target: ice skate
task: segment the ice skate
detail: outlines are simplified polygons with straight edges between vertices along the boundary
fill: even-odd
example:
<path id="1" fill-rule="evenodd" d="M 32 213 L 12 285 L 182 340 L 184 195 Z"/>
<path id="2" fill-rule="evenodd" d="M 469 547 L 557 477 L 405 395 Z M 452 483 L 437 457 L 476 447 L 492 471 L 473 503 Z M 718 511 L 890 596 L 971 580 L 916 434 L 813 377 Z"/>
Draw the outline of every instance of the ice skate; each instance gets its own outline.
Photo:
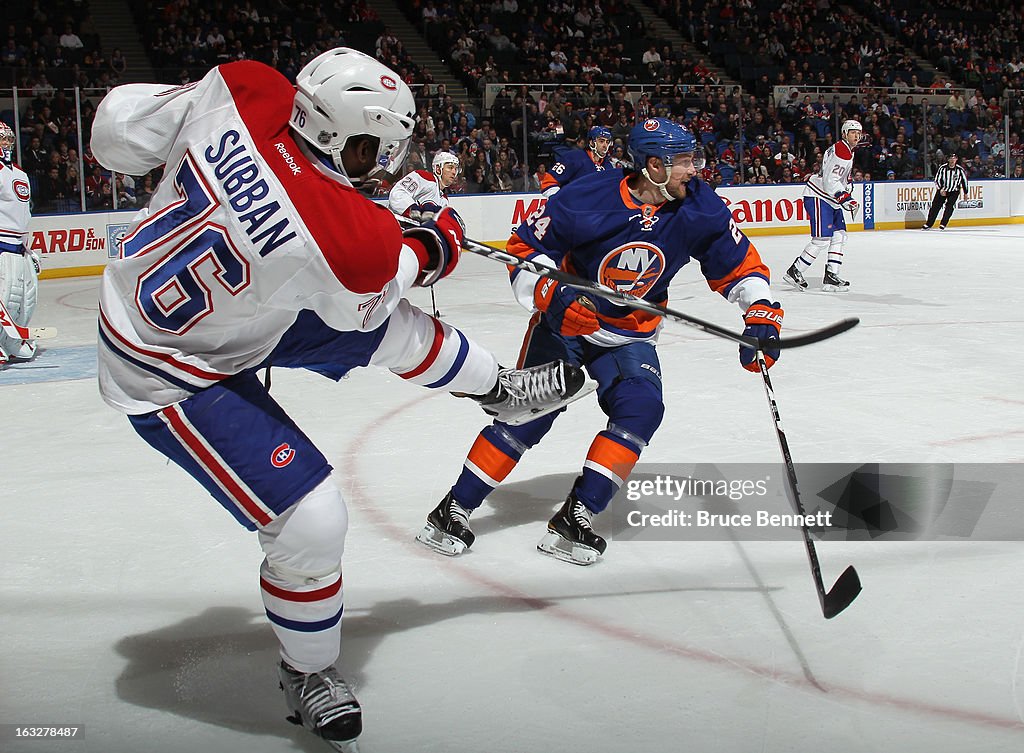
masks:
<path id="1" fill-rule="evenodd" d="M 584 371 L 563 361 L 554 361 L 542 365 L 520 369 L 499 368 L 497 384 L 491 392 L 481 396 L 459 395 L 475 399 L 487 414 L 506 424 L 519 425 L 556 411 L 595 390 L 597 385 L 593 380 L 588 380 Z"/>
<path id="2" fill-rule="evenodd" d="M 319 672 L 306 674 L 299 671 L 282 661 L 279 667 L 280 688 L 284 691 L 289 710 L 294 714 L 286 718 L 294 724 L 301 725 L 323 739 L 335 750 L 345 753 L 358 753 L 356 739 L 362 731 L 361 708 L 353 694 L 334 666 L 330 666 Z"/>
<path id="3" fill-rule="evenodd" d="M 844 292 L 849 291 L 850 283 L 838 277 L 838 274 L 826 269 L 823 280 L 822 290 L 828 292 Z"/>
<path id="4" fill-rule="evenodd" d="M 538 550 L 563 561 L 579 565 L 592 565 L 606 549 L 606 541 L 592 530 L 592 512 L 571 492 L 564 504 L 548 523 L 548 531 L 537 546 Z"/>
<path id="5" fill-rule="evenodd" d="M 433 511 L 428 515 L 426 526 L 416 537 L 417 540 L 434 550 L 446 556 L 456 556 L 461 554 L 474 543 L 475 538 L 468 521 L 471 511 L 464 509 L 449 492 Z"/>
<path id="6" fill-rule="evenodd" d="M 926 224 L 921 227 L 921 230 L 926 231 L 930 230 L 931 228 L 931 226 Z"/>
<path id="7" fill-rule="evenodd" d="M 806 290 L 808 285 L 804 277 L 794 262 L 784 275 L 784 280 L 800 290 Z"/>

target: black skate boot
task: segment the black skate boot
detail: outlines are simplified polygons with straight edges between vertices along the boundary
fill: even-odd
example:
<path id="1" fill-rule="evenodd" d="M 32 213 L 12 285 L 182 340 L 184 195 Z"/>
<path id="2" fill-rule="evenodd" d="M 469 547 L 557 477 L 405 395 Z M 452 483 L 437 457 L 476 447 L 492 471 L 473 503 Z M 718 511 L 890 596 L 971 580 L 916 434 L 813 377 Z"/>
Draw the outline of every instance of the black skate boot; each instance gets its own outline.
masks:
<path id="1" fill-rule="evenodd" d="M 548 532 L 537 545 L 539 551 L 564 561 L 580 565 L 592 565 L 606 549 L 606 541 L 594 532 L 592 526 L 592 513 L 572 492 L 563 505 L 548 523 Z"/>
<path id="2" fill-rule="evenodd" d="M 351 691 L 334 666 L 315 673 L 302 673 L 282 661 L 279 667 L 280 688 L 285 692 L 287 706 L 294 714 L 287 719 L 294 724 L 303 726 L 326 741 L 332 748 L 343 753 L 359 753 L 355 742 L 362 730 L 361 707 Z"/>
<path id="3" fill-rule="evenodd" d="M 472 398 L 479 402 L 484 412 L 502 422 L 511 425 L 520 425 L 560 409 L 566 405 L 579 399 L 596 389 L 596 382 L 587 379 L 584 371 L 563 361 L 554 361 L 541 365 L 520 369 L 500 368 L 496 385 L 488 394 L 478 396 L 458 395 Z"/>
<path id="4" fill-rule="evenodd" d="M 828 292 L 844 292 L 849 291 L 850 283 L 838 277 L 836 273 L 826 269 L 823 280 L 822 290 Z"/>
<path id="5" fill-rule="evenodd" d="M 794 262 L 784 275 L 784 280 L 800 290 L 806 290 L 808 285 L 804 277 Z"/>
<path id="6" fill-rule="evenodd" d="M 468 518 L 472 511 L 461 507 L 450 492 L 428 516 L 425 528 L 417 535 L 416 539 L 432 549 L 447 556 L 457 556 L 472 545 L 476 536 L 469 527 Z"/>

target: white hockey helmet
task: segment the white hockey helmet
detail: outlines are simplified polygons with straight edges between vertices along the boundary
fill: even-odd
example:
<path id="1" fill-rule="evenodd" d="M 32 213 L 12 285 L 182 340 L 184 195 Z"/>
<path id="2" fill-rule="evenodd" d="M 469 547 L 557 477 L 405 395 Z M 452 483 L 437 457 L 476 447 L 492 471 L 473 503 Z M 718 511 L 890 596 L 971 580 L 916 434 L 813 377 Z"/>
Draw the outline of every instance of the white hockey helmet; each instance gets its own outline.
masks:
<path id="1" fill-rule="evenodd" d="M 863 131 L 863 127 L 859 121 L 850 119 L 844 121 L 841 127 L 841 135 L 844 139 L 850 131 Z"/>
<path id="2" fill-rule="evenodd" d="M 8 164 L 12 162 L 13 158 L 13 151 L 15 143 L 15 134 L 13 130 L 7 123 L 0 121 L 0 160 Z"/>
<path id="3" fill-rule="evenodd" d="M 431 167 L 433 174 L 439 178 L 442 176 L 442 169 L 445 164 L 453 164 L 455 167 L 454 177 L 457 178 L 460 172 L 461 166 L 460 160 L 453 153 L 446 151 L 439 151 L 433 158 Z"/>
<path id="4" fill-rule="evenodd" d="M 290 124 L 302 137 L 318 150 L 330 156 L 335 168 L 347 176 L 340 155 L 350 137 L 366 134 L 380 139 L 377 157 L 377 167 L 371 173 L 382 170 L 396 175 L 405 160 L 415 122 L 414 118 L 415 106 L 412 92 L 396 73 L 368 55 L 350 48 L 340 47 L 322 53 L 305 65 L 297 75 L 295 95 Z"/>

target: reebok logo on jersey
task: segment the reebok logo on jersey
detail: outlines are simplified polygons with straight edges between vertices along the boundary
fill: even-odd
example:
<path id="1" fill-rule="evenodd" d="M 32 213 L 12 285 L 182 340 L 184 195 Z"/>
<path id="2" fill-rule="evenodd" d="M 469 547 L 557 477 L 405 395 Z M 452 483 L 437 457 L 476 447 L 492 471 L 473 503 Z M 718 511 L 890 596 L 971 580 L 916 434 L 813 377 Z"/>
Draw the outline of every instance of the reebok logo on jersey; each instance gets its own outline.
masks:
<path id="1" fill-rule="evenodd" d="M 288 151 L 285 145 L 281 142 L 276 142 L 274 146 L 284 159 L 293 175 L 300 175 L 302 171 Z"/>
<path id="2" fill-rule="evenodd" d="M 288 443 L 283 443 L 275 448 L 271 454 L 270 462 L 276 468 L 283 468 L 292 462 L 296 454 L 295 450 L 291 448 Z"/>

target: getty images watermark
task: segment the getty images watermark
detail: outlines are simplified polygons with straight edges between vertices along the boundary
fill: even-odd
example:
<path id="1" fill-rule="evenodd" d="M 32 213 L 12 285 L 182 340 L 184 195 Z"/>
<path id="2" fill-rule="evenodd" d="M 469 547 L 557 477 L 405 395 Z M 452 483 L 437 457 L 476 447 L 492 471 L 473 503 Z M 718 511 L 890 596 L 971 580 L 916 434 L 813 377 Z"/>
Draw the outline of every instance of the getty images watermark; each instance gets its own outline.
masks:
<path id="1" fill-rule="evenodd" d="M 779 513 L 764 509 L 756 509 L 749 513 L 736 510 L 691 509 L 672 508 L 657 512 L 649 512 L 640 508 L 629 510 L 625 515 L 626 524 L 631 527 L 731 528 L 750 527 L 832 527 L 832 511 L 820 510 L 810 514 Z M 697 478 L 688 476 L 659 475 L 653 478 L 631 478 L 625 484 L 625 498 L 632 503 L 647 500 L 670 500 L 677 503 L 698 498 L 704 500 L 720 498 L 735 503 L 769 496 L 771 476 L 758 479 L 725 479 Z"/>
<path id="2" fill-rule="evenodd" d="M 802 515 L 798 512 L 786 488 L 787 471 L 782 464 L 739 464 L 637 465 L 612 502 L 607 515 L 602 516 L 613 537 L 622 541 L 714 540 L 766 540 L 799 538 L 804 526 L 817 538 L 855 540 L 1024 540 L 1024 516 L 1019 515 L 1019 490 L 1024 487 L 1024 464 L 927 464 L 856 463 L 796 464 Z"/>

